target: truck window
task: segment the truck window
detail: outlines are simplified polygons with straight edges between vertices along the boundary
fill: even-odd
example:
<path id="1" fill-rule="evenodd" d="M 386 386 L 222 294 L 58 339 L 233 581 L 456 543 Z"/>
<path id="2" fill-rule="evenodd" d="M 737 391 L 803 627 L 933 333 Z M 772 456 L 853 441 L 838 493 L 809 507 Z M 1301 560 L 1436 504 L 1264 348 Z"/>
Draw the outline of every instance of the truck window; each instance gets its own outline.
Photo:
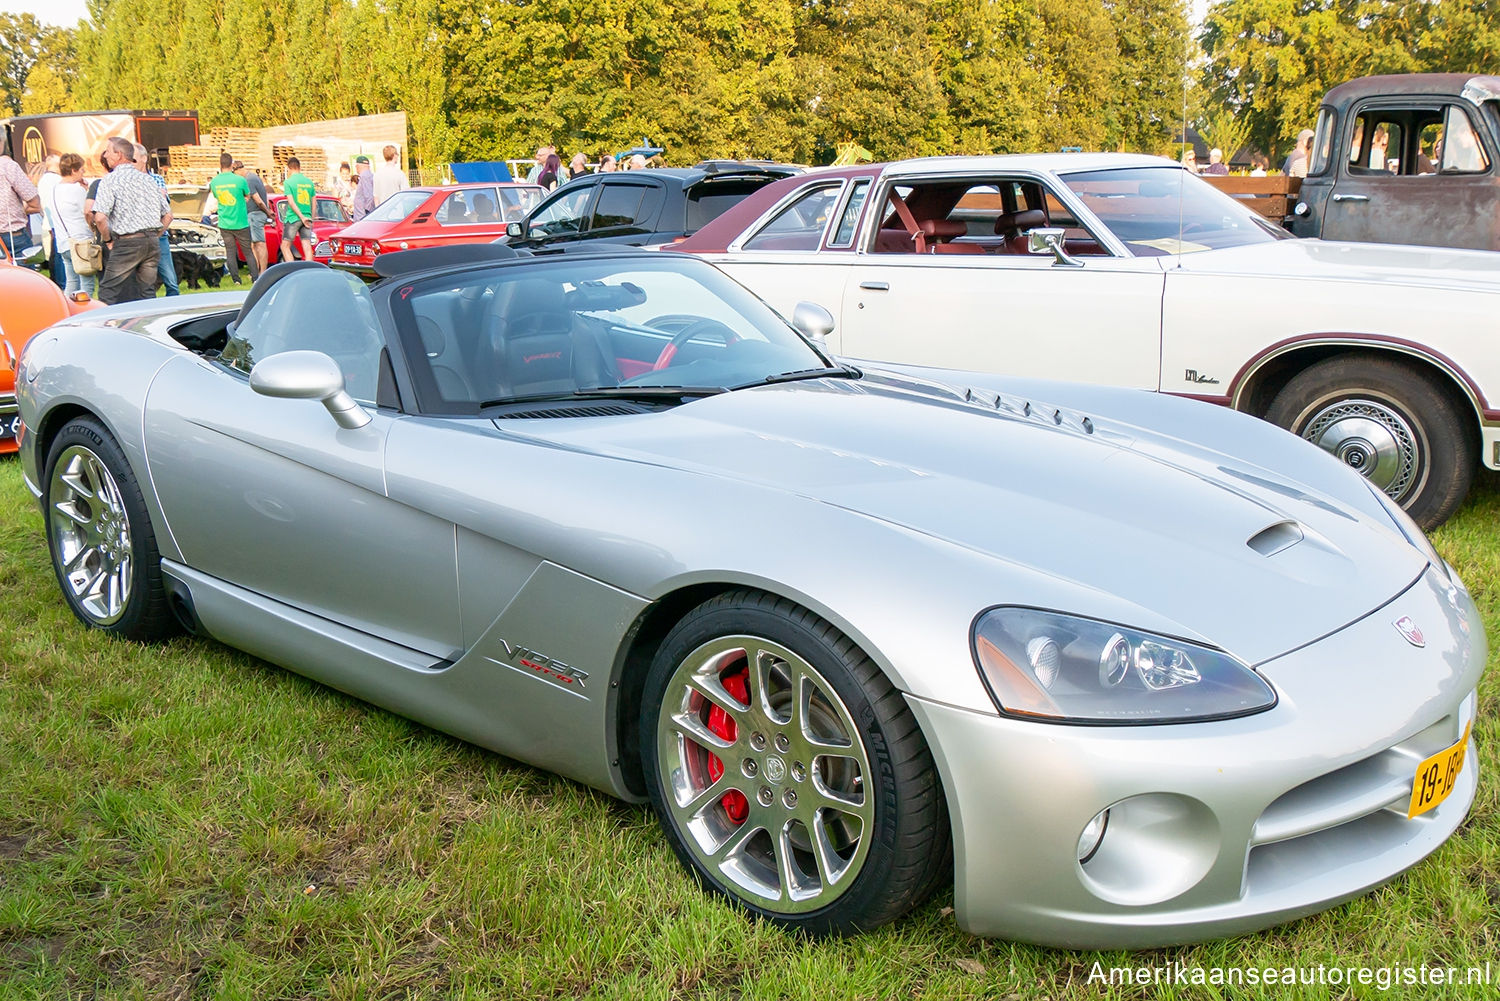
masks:
<path id="1" fill-rule="evenodd" d="M 1317 176 L 1323 174 L 1328 168 L 1332 159 L 1332 143 L 1334 134 L 1335 116 L 1333 110 L 1328 107 L 1321 107 L 1317 119 L 1311 157 L 1307 172 L 1308 176 Z"/>
<path id="2" fill-rule="evenodd" d="M 1436 158 L 1441 173 L 1485 173 L 1489 168 L 1489 160 L 1466 112 L 1460 107 L 1450 105 L 1446 110 L 1441 133 L 1433 142 L 1440 154 Z"/>
<path id="3" fill-rule="evenodd" d="M 1386 111 L 1364 112 L 1356 117 L 1349 145 L 1348 166 L 1351 174 L 1400 173 L 1406 131 L 1402 121 L 1411 113 L 1402 111 L 1399 118 Z"/>
<path id="4" fill-rule="evenodd" d="M 1353 123 L 1349 140 L 1347 168 L 1350 175 L 1381 175 L 1412 176 L 1432 173 L 1435 168 L 1430 149 L 1442 126 L 1443 112 L 1438 106 L 1422 108 L 1383 108 L 1366 110 L 1357 115 Z"/>

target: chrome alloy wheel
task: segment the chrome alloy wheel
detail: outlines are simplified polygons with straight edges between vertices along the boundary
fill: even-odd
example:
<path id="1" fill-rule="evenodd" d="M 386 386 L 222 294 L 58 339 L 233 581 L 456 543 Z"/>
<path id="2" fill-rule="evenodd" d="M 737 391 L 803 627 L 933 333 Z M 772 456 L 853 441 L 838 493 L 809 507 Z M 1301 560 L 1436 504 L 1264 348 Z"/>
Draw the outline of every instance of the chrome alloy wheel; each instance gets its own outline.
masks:
<path id="1" fill-rule="evenodd" d="M 1419 439 L 1408 421 L 1390 406 L 1373 400 L 1353 398 L 1341 400 L 1314 413 L 1303 430 L 1303 437 L 1321 447 L 1364 476 L 1393 499 L 1401 500 L 1413 489 L 1419 469 Z"/>
<path id="2" fill-rule="evenodd" d="M 868 854 L 875 818 L 867 783 L 869 759 L 849 710 L 826 679 L 804 659 L 778 643 L 751 636 L 729 636 L 702 645 L 686 656 L 668 681 L 657 731 L 658 767 L 672 821 L 699 864 L 774 913 L 802 913 L 823 907 L 853 884 Z"/>
<path id="3" fill-rule="evenodd" d="M 118 485 L 101 458 L 86 446 L 72 445 L 61 454 L 55 464 L 47 496 L 50 504 L 49 523 L 62 579 L 78 607 L 97 625 L 111 625 L 120 619 L 128 606 L 132 588 L 133 552 L 129 521 Z"/>

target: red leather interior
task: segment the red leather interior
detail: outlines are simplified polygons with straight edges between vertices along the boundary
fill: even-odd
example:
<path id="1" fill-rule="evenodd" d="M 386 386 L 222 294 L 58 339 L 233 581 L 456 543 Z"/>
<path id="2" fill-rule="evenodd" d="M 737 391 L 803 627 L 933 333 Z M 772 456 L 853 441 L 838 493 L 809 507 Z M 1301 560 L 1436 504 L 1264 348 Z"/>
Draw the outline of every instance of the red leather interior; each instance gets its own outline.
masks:
<path id="1" fill-rule="evenodd" d="M 918 229 L 930 240 L 950 240 L 967 234 L 967 228 L 965 224 L 956 220 L 944 219 L 923 219 L 918 224 Z"/>
<path id="2" fill-rule="evenodd" d="M 885 228 L 878 231 L 875 247 L 875 253 L 910 253 L 914 252 L 913 236 L 904 229 L 898 228 Z"/>
<path id="3" fill-rule="evenodd" d="M 1013 254 L 1024 254 L 1028 253 L 1026 232 L 1031 229 L 1047 226 L 1046 214 L 1041 209 L 1028 209 L 1014 212 L 1001 213 L 996 219 L 995 232 L 1005 239 L 1005 252 Z"/>

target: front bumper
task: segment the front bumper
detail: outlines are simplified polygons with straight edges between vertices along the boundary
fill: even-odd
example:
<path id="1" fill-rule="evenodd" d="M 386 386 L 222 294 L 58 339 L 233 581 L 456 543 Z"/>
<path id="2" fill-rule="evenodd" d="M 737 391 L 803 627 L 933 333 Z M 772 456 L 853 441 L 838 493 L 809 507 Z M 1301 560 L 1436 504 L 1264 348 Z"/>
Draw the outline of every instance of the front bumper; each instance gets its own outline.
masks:
<path id="1" fill-rule="evenodd" d="M 1459 740 L 1476 713 L 1476 685 L 1485 665 L 1486 640 L 1469 594 L 1431 570 L 1402 595 L 1367 618 L 1258 668 L 1278 690 L 1280 704 L 1259 715 L 1221 722 L 1140 727 L 1062 726 L 1001 717 L 908 697 L 934 750 L 947 792 L 955 839 L 956 912 L 960 925 L 972 933 L 1071 948 L 1141 948 L 1203 940 L 1251 931 L 1325 909 L 1391 879 L 1438 848 L 1460 825 L 1476 793 L 1479 761 L 1472 742 L 1456 787 L 1438 807 L 1411 820 L 1405 817 L 1417 763 Z M 1107 806 L 1112 815 L 1097 853 L 1085 865 L 1078 862 L 1080 833 Z M 1410 646 L 1392 624 L 1410 615 L 1425 632 L 1425 647 Z"/>

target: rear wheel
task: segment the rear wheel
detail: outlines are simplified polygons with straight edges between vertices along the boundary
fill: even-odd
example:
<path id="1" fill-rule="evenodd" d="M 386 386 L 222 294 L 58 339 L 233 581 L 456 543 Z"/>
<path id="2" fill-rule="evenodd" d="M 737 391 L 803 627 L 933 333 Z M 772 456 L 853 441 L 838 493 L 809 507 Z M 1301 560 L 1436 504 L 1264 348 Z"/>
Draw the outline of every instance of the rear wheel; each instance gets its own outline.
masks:
<path id="1" fill-rule="evenodd" d="M 93 419 L 78 419 L 68 424 L 52 443 L 47 461 L 43 499 L 47 538 L 55 572 L 65 600 L 76 616 L 86 624 L 134 640 L 153 640 L 169 635 L 179 629 L 167 605 L 154 533 L 139 486 L 120 448 L 108 431 Z"/>
<path id="2" fill-rule="evenodd" d="M 1423 529 L 1434 529 L 1454 513 L 1468 492 L 1478 455 L 1475 430 L 1445 387 L 1434 378 L 1398 360 L 1366 355 L 1327 358 L 1296 375 L 1275 397 L 1266 418 L 1314 442 L 1363 475 L 1400 504 Z"/>
<path id="3" fill-rule="evenodd" d="M 869 658 L 827 623 L 791 603 L 759 592 L 739 591 L 713 599 L 691 612 L 668 634 L 647 676 L 640 739 L 652 801 L 677 855 L 703 885 L 782 925 L 815 933 L 844 933 L 876 927 L 902 915 L 926 897 L 950 869 L 948 818 L 932 756 L 902 697 Z"/>

